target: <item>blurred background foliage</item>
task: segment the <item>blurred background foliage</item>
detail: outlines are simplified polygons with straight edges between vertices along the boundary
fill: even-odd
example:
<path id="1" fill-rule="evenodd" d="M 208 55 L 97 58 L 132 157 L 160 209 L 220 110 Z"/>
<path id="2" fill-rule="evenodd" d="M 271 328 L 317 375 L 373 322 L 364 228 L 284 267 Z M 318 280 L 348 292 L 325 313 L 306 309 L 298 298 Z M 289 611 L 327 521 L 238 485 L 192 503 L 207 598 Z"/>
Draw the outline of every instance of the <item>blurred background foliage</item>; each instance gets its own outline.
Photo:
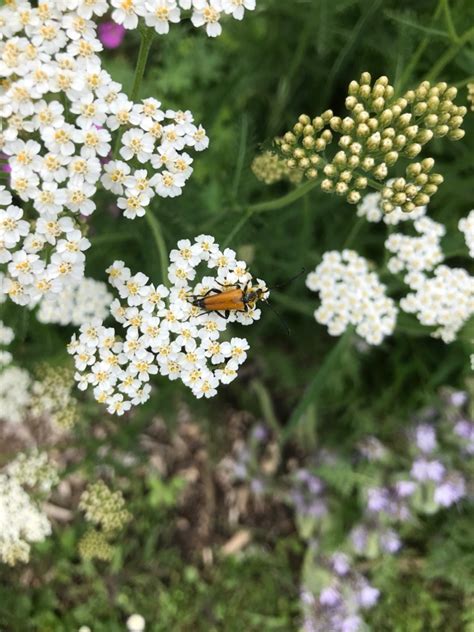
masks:
<path id="1" fill-rule="evenodd" d="M 203 563 L 202 547 L 183 547 L 176 535 L 178 485 L 168 476 L 153 483 L 141 467 L 148 454 L 139 439 L 157 415 L 173 433 L 179 427 L 179 411 L 186 403 L 202 433 L 210 470 L 228 446 L 229 415 L 242 410 L 272 426 L 284 452 L 336 447 L 348 456 L 355 443 L 370 432 L 389 442 L 419 408 L 431 403 L 441 385 L 463 388 L 470 371 L 468 357 L 474 326 L 471 322 L 451 346 L 430 338 L 417 321 L 404 317 L 395 335 L 378 348 L 362 351 L 351 334 L 335 340 L 312 318 L 317 300 L 299 279 L 272 298 L 291 330 L 290 336 L 266 307 L 259 323 L 243 332 L 252 348 L 240 377 L 210 401 L 196 401 L 183 385 L 157 378 L 154 397 L 130 419 L 112 419 L 87 402 L 70 444 L 81 453 L 81 468 L 90 479 L 104 471 L 122 486 L 133 520 L 119 542 L 111 565 L 79 561 L 76 553 L 81 521 L 56 530 L 54 537 L 37 547 L 29 569 L 0 570 L 0 630 L 70 631 L 86 623 L 96 632 L 122 630 L 125 616 L 136 610 L 146 617 L 150 630 L 203 631 L 298 630 L 298 597 L 302 544 L 293 528 L 281 534 L 277 523 L 262 532 L 256 524 L 255 546 L 245 558 L 217 557 L 212 565 Z M 288 183 L 266 186 L 256 180 L 250 169 L 252 159 L 278 135 L 290 128 L 302 111 L 313 116 L 330 107 L 338 114 L 343 111 L 347 84 L 367 70 L 375 77 L 385 74 L 400 91 L 413 86 L 430 74 L 444 55 L 447 61 L 436 79 L 460 86 L 457 103 L 466 102 L 466 80 L 474 75 L 474 35 L 463 43 L 458 37 L 474 24 L 473 0 L 291 0 L 259 0 L 257 12 L 247 14 L 245 22 L 226 22 L 222 37 L 212 40 L 183 23 L 172 28 L 169 36 L 155 38 L 140 96 L 155 96 L 168 108 L 190 109 L 211 137 L 210 149 L 195 157 L 194 173 L 180 198 L 161 200 L 151 209 L 159 219 L 168 250 L 180 239 L 208 232 L 250 262 L 252 272 L 273 286 L 302 269 L 312 269 L 326 250 L 345 248 L 357 222 L 355 207 L 315 190 L 281 209 L 248 213 L 249 205 L 282 197 L 292 188 Z M 374 631 L 474 630 L 469 576 L 461 587 L 457 581 L 472 541 L 469 511 L 426 519 L 411 542 L 408 551 L 429 561 L 421 567 L 391 559 L 374 570 L 384 596 L 371 616 Z M 123 259 L 133 271 L 143 271 L 158 283 L 160 279 L 159 256 L 146 221 L 115 218 L 104 195 L 104 207 L 95 214 L 88 228 L 92 243 L 87 260 L 87 275 L 105 281 L 105 269 L 115 259 Z M 455 252 L 463 243 L 456 224 L 473 207 L 474 115 L 466 116 L 466 137 L 456 145 L 440 139 L 429 146 L 445 181 L 429 208 L 429 216 L 447 225 L 446 249 Z M 3 304 L 2 319 L 16 329 L 15 358 L 28 368 L 40 362 L 66 363 L 65 345 L 73 329 L 39 325 L 27 310 Z M 106 69 L 130 91 L 139 42 L 138 32 L 128 32 L 121 49 L 104 53 Z M 386 225 L 360 224 L 349 245 L 361 254 L 382 263 Z M 206 542 L 209 549 L 229 535 L 216 529 L 216 542 Z M 455 257 L 448 263 L 468 265 L 469 259 Z"/>

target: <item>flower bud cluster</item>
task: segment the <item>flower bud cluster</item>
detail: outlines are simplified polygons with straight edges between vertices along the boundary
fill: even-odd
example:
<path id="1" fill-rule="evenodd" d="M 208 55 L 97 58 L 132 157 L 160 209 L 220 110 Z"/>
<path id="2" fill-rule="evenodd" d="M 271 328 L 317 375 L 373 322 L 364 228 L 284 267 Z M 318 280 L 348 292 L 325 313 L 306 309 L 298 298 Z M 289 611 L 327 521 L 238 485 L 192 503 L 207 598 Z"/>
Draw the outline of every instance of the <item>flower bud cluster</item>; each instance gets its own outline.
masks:
<path id="1" fill-rule="evenodd" d="M 469 253 L 472 258 L 474 258 L 474 210 L 471 210 L 467 217 L 461 219 L 458 224 L 458 228 L 464 235 L 465 242 L 469 250 Z"/>
<path id="2" fill-rule="evenodd" d="M 315 312 L 316 321 L 327 326 L 330 335 L 339 336 L 350 326 L 354 326 L 358 335 L 371 345 L 380 345 L 385 337 L 392 334 L 396 323 L 397 309 L 393 300 L 386 296 L 386 287 L 380 282 L 376 273 L 370 270 L 369 262 L 354 251 L 345 250 L 341 252 L 333 251 L 324 253 L 322 262 L 307 276 L 306 284 L 309 289 L 320 294 L 321 304 Z"/>
<path id="3" fill-rule="evenodd" d="M 33 382 L 31 389 L 31 399 L 29 404 L 30 414 L 36 418 L 47 418 L 51 424 L 64 429 L 71 429 L 79 417 L 78 403 L 72 394 L 72 389 L 75 383 L 73 371 L 64 367 L 44 365 L 38 369 L 38 379 Z"/>
<path id="4" fill-rule="evenodd" d="M 97 36 L 97 24 L 91 18 L 106 12 L 107 2 L 82 2 L 74 1 L 42 2 L 37 8 L 26 1 L 21 3 L 21 10 L 7 6 L 0 7 L 0 73 L 5 79 L 0 96 L 0 116 L 2 120 L 0 150 L 8 159 L 11 189 L 22 202 L 21 207 L 2 186 L 0 193 L 0 231 L 0 264 L 5 264 L 8 272 L 0 290 L 18 304 L 33 306 L 45 295 L 58 294 L 71 283 L 76 283 L 84 276 L 85 254 L 91 243 L 84 237 L 80 216 L 90 216 L 96 208 L 94 197 L 100 184 L 118 197 L 117 203 L 127 218 L 142 216 L 154 196 L 171 197 L 179 195 L 192 172 L 192 159 L 185 149 L 200 151 L 209 146 L 205 131 L 194 124 L 191 112 L 161 109 L 161 103 L 152 97 L 137 103 L 130 100 L 121 86 L 103 69 L 99 55 L 102 45 Z M 117 3 L 115 13 L 134 13 L 138 5 L 136 0 Z M 174 6 L 142 2 L 162 14 Z M 205 2 L 195 6 L 196 11 L 206 11 Z"/>
<path id="5" fill-rule="evenodd" d="M 82 494 L 80 500 L 79 508 L 85 512 L 85 517 L 88 522 L 100 527 L 105 534 L 113 534 L 122 530 L 131 519 L 131 515 L 125 508 L 125 501 L 121 491 L 112 492 L 103 481 L 99 480 L 98 482 L 90 484 Z"/>
<path id="6" fill-rule="evenodd" d="M 5 472 L 12 478 L 16 479 L 20 485 L 25 487 L 34 488 L 43 493 L 49 493 L 53 487 L 57 485 L 59 481 L 57 466 L 50 461 L 47 454 L 36 450 L 30 454 L 21 453 L 5 468 Z"/>
<path id="7" fill-rule="evenodd" d="M 111 560 L 113 555 L 114 549 L 107 539 L 103 532 L 93 528 L 89 528 L 81 538 L 78 544 L 78 549 L 80 557 L 85 560 L 91 560 L 96 559 L 107 562 Z"/>
<path id="8" fill-rule="evenodd" d="M 387 225 L 396 225 L 402 222 L 419 219 L 426 214 L 427 207 L 423 206 L 417 207 L 411 212 L 402 211 L 401 207 L 396 207 L 389 213 L 385 213 L 382 207 L 382 196 L 380 192 L 373 192 L 365 195 L 362 199 L 357 208 L 357 217 L 364 217 L 368 222 L 377 223 L 382 221 Z M 387 185 L 390 185 L 392 181 L 388 181 Z"/>
<path id="9" fill-rule="evenodd" d="M 382 191 L 382 208 L 385 213 L 390 213 L 399 208 L 406 213 L 413 213 L 417 207 L 423 206 L 426 207 L 430 201 L 432 195 L 436 193 L 439 185 L 443 182 L 443 178 L 440 174 L 430 173 L 434 165 L 434 160 L 431 158 L 427 158 L 420 162 L 411 163 L 406 170 L 406 178 L 401 177 L 390 180 Z"/>
<path id="10" fill-rule="evenodd" d="M 301 170 L 308 179 L 321 178 L 320 186 L 323 191 L 343 196 L 349 203 L 358 204 L 361 198 L 361 192 L 369 186 L 371 178 L 386 183 L 391 168 L 403 157 L 411 160 L 420 154 L 424 145 L 434 138 L 446 136 L 451 140 L 459 140 L 465 135 L 461 127 L 467 109 L 463 106 L 456 106 L 453 102 L 458 90 L 443 83 L 432 85 L 426 81 L 421 83 L 416 90 L 410 90 L 403 97 L 397 98 L 386 76 L 379 77 L 373 84 L 370 74 L 365 71 L 359 80 L 350 83 L 345 104 L 349 114 L 343 118 L 334 115 L 331 109 L 312 119 L 308 115 L 302 114 L 293 129 L 277 140 L 277 144 L 289 167 Z M 409 173 L 411 179 L 403 186 L 400 180 L 392 196 L 386 191 L 384 211 L 388 212 L 397 206 L 409 212 L 418 206 L 425 205 L 441 181 L 441 177 L 435 174 L 429 176 L 422 170 L 419 174 Z M 339 150 L 329 152 L 329 147 L 337 135 Z M 388 200 L 396 195 L 391 208 Z"/>
<path id="11" fill-rule="evenodd" d="M 76 284 L 72 283 L 67 285 L 59 294 L 49 294 L 41 300 L 37 314 L 37 318 L 41 323 L 79 326 L 95 318 L 102 320 L 106 319 L 113 297 L 104 282 L 85 277 Z"/>
<path id="12" fill-rule="evenodd" d="M 297 169 L 288 167 L 287 162 L 274 152 L 270 151 L 266 151 L 254 158 L 251 167 L 253 172 L 257 179 L 269 185 L 279 182 L 286 179 L 295 184 L 300 183 L 303 177 L 303 173 Z"/>
<path id="13" fill-rule="evenodd" d="M 219 293 L 226 289 L 246 289 L 265 300 L 269 294 L 262 280 L 258 280 L 254 283 L 245 262 L 236 260 L 236 253 L 230 249 L 220 250 L 213 237 L 201 234 L 194 241 L 182 240 L 178 243 L 178 249 L 171 251 L 168 275 L 171 287 L 150 284 L 148 277 L 141 273 L 135 275 L 118 260 L 108 269 L 110 284 L 117 289 L 123 304 L 116 300 L 111 304 L 111 313 L 125 331 L 125 338 L 120 340 L 114 328 L 104 326 L 98 319 L 82 326 L 79 336 L 74 335 L 68 349 L 75 359 L 76 379 L 83 390 L 92 384 L 95 398 L 100 402 L 107 404 L 109 412 L 121 415 L 135 405 L 145 402 L 151 395 L 150 377 L 158 373 L 172 380 L 179 379 L 190 388 L 197 398 L 216 396 L 219 384 L 228 384 L 236 378 L 239 366 L 245 361 L 249 347 L 247 340 L 240 338 L 222 339 L 229 323 L 237 322 L 247 326 L 260 318 L 260 311 L 256 306 L 256 299 L 248 302 L 244 311 L 231 311 L 228 315 L 206 311 L 192 304 L 194 298 Z M 207 266 L 214 276 L 206 276 L 197 282 L 197 267 Z"/>
<path id="14" fill-rule="evenodd" d="M 415 220 L 413 224 L 415 229 L 420 236 L 416 237 L 409 236 L 398 233 L 391 233 L 385 242 L 385 248 L 395 255 L 389 259 L 387 266 L 389 271 L 395 274 L 405 270 L 408 272 L 417 272 L 427 270 L 431 270 L 439 263 L 443 261 L 444 255 L 441 246 L 441 239 L 445 234 L 446 230 L 444 225 L 434 221 L 427 217 L 422 217 L 419 219 Z"/>
<path id="15" fill-rule="evenodd" d="M 82 494 L 80 499 L 79 508 L 84 511 L 86 520 L 94 526 L 88 529 L 79 542 L 78 547 L 82 559 L 98 559 L 104 561 L 110 561 L 114 550 L 110 542 L 123 530 L 132 517 L 125 507 L 125 501 L 121 491 L 112 492 L 104 482 L 100 480 L 98 482 L 90 484 Z"/>

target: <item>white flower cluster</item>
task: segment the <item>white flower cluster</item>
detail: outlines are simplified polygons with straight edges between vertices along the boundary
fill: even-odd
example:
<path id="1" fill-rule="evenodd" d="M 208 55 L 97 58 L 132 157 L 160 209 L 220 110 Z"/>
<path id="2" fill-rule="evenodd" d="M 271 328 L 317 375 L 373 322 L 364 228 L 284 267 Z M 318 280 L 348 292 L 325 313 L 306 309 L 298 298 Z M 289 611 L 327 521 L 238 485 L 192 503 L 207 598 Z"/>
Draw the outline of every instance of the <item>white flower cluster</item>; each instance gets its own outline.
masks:
<path id="1" fill-rule="evenodd" d="M 10 345 L 14 338 L 14 332 L 11 328 L 7 326 L 0 319 L 0 347 L 5 347 Z M 5 349 L 0 349 L 0 368 L 4 367 L 12 362 L 12 358 L 11 353 Z"/>
<path id="2" fill-rule="evenodd" d="M 471 210 L 467 217 L 463 218 L 459 221 L 458 226 L 459 230 L 464 234 L 465 242 L 469 250 L 470 256 L 474 258 L 474 210 Z"/>
<path id="3" fill-rule="evenodd" d="M 3 125 L 0 134 L 0 150 L 7 156 L 11 172 L 10 185 L 24 208 L 15 205 L 8 190 L 0 189 L 0 263 L 7 264 L 8 273 L 3 282 L 3 290 L 17 304 L 33 306 L 45 295 L 59 292 L 71 282 L 78 282 L 84 275 L 85 252 L 91 244 L 83 235 L 77 219 L 79 215 L 88 216 L 95 210 L 94 196 L 99 182 L 118 197 L 118 205 L 129 219 L 141 216 L 154 196 L 177 196 L 192 172 L 192 158 L 184 149 L 204 150 L 209 144 L 204 129 L 195 126 L 191 112 L 162 110 L 160 102 L 152 98 L 133 103 L 102 66 L 98 52 L 102 50 L 93 16 L 102 14 L 110 7 L 105 0 L 76 0 L 43 1 L 36 7 L 25 0 L 19 0 L 0 8 L 0 74 L 4 79 L 0 93 L 0 115 Z M 154 3 L 123 0 L 113 4 L 117 11 L 134 12 L 135 6 Z M 110 162 L 113 131 L 118 152 Z"/>
<path id="4" fill-rule="evenodd" d="M 72 284 L 65 287 L 60 294 L 48 295 L 41 300 L 36 319 L 45 324 L 57 323 L 64 326 L 69 325 L 79 326 L 95 318 L 104 320 L 107 316 L 113 297 L 108 291 L 105 283 L 89 278 L 84 278 L 76 285 Z"/>
<path id="5" fill-rule="evenodd" d="M 385 243 L 385 248 L 395 255 L 389 259 L 387 266 L 390 272 L 395 274 L 405 270 L 409 272 L 416 271 L 431 270 L 439 263 L 443 261 L 444 257 L 441 247 L 441 239 L 445 234 L 446 231 L 445 226 L 427 217 L 422 217 L 414 221 L 414 228 L 420 236 L 416 237 L 396 233 L 390 234 Z"/>
<path id="6" fill-rule="evenodd" d="M 376 273 L 370 271 L 368 261 L 351 250 L 337 251 L 326 252 L 321 263 L 307 277 L 306 284 L 309 289 L 320 293 L 321 305 L 315 312 L 316 321 L 327 326 L 330 335 L 339 336 L 351 325 L 355 326 L 358 335 L 372 345 L 380 345 L 386 335 L 392 334 L 396 323 L 397 311 L 394 301 L 386 295 L 386 287 L 380 282 Z"/>
<path id="7" fill-rule="evenodd" d="M 20 423 L 25 417 L 31 398 L 30 390 L 31 382 L 31 378 L 27 370 L 11 365 L 3 369 L 0 373 L 0 420 L 12 423 Z"/>
<path id="8" fill-rule="evenodd" d="M 178 23 L 182 20 L 181 10 L 192 10 L 191 21 L 195 27 L 205 27 L 208 36 L 213 37 L 219 36 L 222 31 L 220 20 L 224 15 L 229 15 L 238 20 L 243 20 L 245 10 L 254 10 L 256 6 L 256 0 L 111 0 L 111 4 L 115 9 L 112 14 L 113 20 L 128 29 L 137 28 L 139 16 L 143 17 L 147 26 L 152 27 L 160 34 L 165 34 L 169 32 L 170 23 Z M 76 5 L 90 5 L 93 0 L 72 2 Z M 106 2 L 95 1 L 94 5 L 106 5 Z M 105 9 L 101 9 L 103 14 Z"/>
<path id="9" fill-rule="evenodd" d="M 446 344 L 455 341 L 458 332 L 474 313 L 474 279 L 464 268 L 451 268 L 441 264 L 435 269 L 433 277 L 428 277 L 422 272 L 411 272 L 404 278 L 413 291 L 400 301 L 400 306 L 405 312 L 414 313 L 423 325 L 438 327 L 431 336 L 442 339 Z"/>
<path id="10" fill-rule="evenodd" d="M 36 492 L 48 494 L 51 490 L 52 486 L 58 484 L 57 468 L 49 462 L 46 454 L 36 452 L 29 456 L 22 453 L 0 473 L 0 561 L 13 566 L 17 561 L 28 562 L 30 554 L 30 543 L 43 541 L 51 532 L 50 522 L 39 506 L 23 487 L 34 488 Z"/>
<path id="11" fill-rule="evenodd" d="M 248 341 L 242 338 L 222 339 L 229 323 L 236 322 L 248 326 L 260 317 L 260 311 L 251 300 L 246 311 L 231 311 L 227 319 L 215 312 L 205 312 L 192 304 L 191 298 L 219 292 L 225 288 L 245 288 L 257 292 L 260 298 L 267 298 L 268 292 L 264 283 L 258 279 L 251 287 L 252 279 L 245 262 L 236 260 L 236 253 L 231 249 L 220 250 L 213 237 L 200 235 L 194 241 L 182 240 L 178 243 L 178 249 L 171 251 L 168 275 L 171 285 L 170 290 L 162 285 L 154 286 L 142 272 L 134 275 L 118 260 L 108 270 L 111 285 L 116 288 L 123 303 L 116 300 L 111 304 L 111 312 L 115 319 L 125 330 L 125 339 L 119 339 L 114 328 L 105 327 L 98 319 L 82 326 L 79 336 L 74 336 L 68 348 L 74 358 L 77 371 L 76 378 L 81 389 L 93 386 L 95 398 L 108 406 L 108 411 L 120 415 L 135 405 L 145 402 L 150 396 L 150 376 L 158 373 L 172 380 L 181 379 L 197 398 L 214 396 L 220 383 L 228 384 L 235 379 L 239 366 L 247 359 Z M 197 268 L 204 265 L 215 273 L 196 282 Z"/>
<path id="12" fill-rule="evenodd" d="M 404 212 L 399 206 L 389 213 L 384 212 L 381 206 L 382 198 L 381 194 L 377 192 L 366 194 L 357 208 L 357 215 L 360 217 L 365 217 L 368 222 L 377 223 L 381 221 L 388 225 L 396 225 L 402 222 L 419 219 L 426 214 L 426 206 L 417 207 L 411 212 Z"/>

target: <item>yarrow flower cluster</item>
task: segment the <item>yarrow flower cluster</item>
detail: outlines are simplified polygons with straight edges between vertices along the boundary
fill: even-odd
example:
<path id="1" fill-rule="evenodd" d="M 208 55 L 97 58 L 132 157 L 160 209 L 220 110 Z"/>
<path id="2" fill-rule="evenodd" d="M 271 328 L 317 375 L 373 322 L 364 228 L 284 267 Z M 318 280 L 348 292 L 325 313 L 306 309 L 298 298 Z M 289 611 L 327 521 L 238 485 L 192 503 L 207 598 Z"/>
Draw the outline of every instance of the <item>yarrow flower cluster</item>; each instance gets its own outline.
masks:
<path id="1" fill-rule="evenodd" d="M 415 314 L 421 324 L 437 328 L 431 335 L 436 338 L 440 338 L 446 343 L 452 343 L 456 338 L 458 333 L 474 313 L 474 278 L 464 268 L 451 268 L 445 265 L 439 265 L 434 271 L 433 275 L 429 277 L 422 273 L 412 272 L 404 278 L 413 291 L 400 301 L 400 307 L 406 312 Z"/>
<path id="2" fill-rule="evenodd" d="M 194 125 L 192 112 L 161 109 L 161 103 L 152 97 L 135 104 L 103 68 L 98 54 L 102 49 L 93 15 L 102 15 L 109 7 L 106 1 L 88 2 L 76 1 L 42 2 L 37 8 L 24 0 L 0 8 L 0 74 L 5 78 L 0 95 L 0 113 L 3 123 L 0 139 L 0 150 L 7 156 L 10 173 L 10 186 L 15 195 L 15 201 L 9 191 L 0 187 L 0 264 L 6 264 L 7 274 L 3 282 L 3 292 L 18 304 L 33 306 L 45 295 L 58 294 L 70 283 L 78 283 L 84 274 L 85 252 L 91 244 L 82 232 L 79 216 L 89 217 L 96 208 L 94 197 L 99 183 L 118 197 L 117 203 L 127 218 L 142 216 L 154 196 L 178 196 L 192 172 L 192 159 L 185 149 L 203 150 L 209 145 L 204 129 Z M 138 19 L 134 9 L 148 5 L 152 11 L 154 2 L 114 2 L 114 19 L 132 25 L 125 15 L 131 13 Z M 111 161 L 113 132 L 115 151 Z M 194 9 L 205 12 L 206 6 Z"/>
<path id="3" fill-rule="evenodd" d="M 254 283 L 245 262 L 236 260 L 236 253 L 230 249 L 220 250 L 213 237 L 200 235 L 194 241 L 182 240 L 178 243 L 178 250 L 171 250 L 168 276 L 171 287 L 153 285 L 143 273 L 133 275 L 123 262 L 117 261 L 108 269 L 110 284 L 117 289 L 123 303 L 115 299 L 111 306 L 111 314 L 125 329 L 125 339 L 119 338 L 114 328 L 105 326 L 99 320 L 81 326 L 79 337 L 75 334 L 67 350 L 75 357 L 76 377 L 81 390 L 93 385 L 95 399 L 106 404 L 109 412 L 121 415 L 135 405 L 145 402 L 150 396 L 150 376 L 158 373 L 172 380 L 179 379 L 199 398 L 215 396 L 219 383 L 228 384 L 236 378 L 238 369 L 247 357 L 248 342 L 242 338 L 222 339 L 229 323 L 237 322 L 247 326 L 260 318 L 260 311 L 253 302 L 248 303 L 246 311 L 231 311 L 227 318 L 215 312 L 202 313 L 201 309 L 192 304 L 192 297 L 201 296 L 233 287 L 252 287 L 264 300 L 269 294 L 261 279 Z M 216 274 L 197 281 L 197 268 L 203 264 Z"/>
<path id="4" fill-rule="evenodd" d="M 30 457 L 21 455 L 2 472 L 0 472 L 0 561 L 12 566 L 19 562 L 28 562 L 30 556 L 31 544 L 43 541 L 51 532 L 51 525 L 47 517 L 25 488 L 36 488 L 39 492 L 48 493 L 57 482 L 57 475 L 56 470 L 47 460 L 45 455 L 36 453 Z"/>
<path id="5" fill-rule="evenodd" d="M 411 160 L 420 154 L 424 145 L 434 138 L 446 136 L 451 140 L 459 140 L 465 135 L 461 127 L 467 108 L 452 103 L 458 91 L 444 83 L 432 85 L 427 81 L 422 82 L 416 90 L 410 90 L 398 99 L 386 76 L 379 77 L 373 84 L 370 74 L 365 71 L 358 80 L 350 83 L 345 104 L 349 114 L 343 118 L 334 115 L 331 109 L 312 119 L 303 113 L 293 128 L 277 141 L 277 145 L 289 168 L 303 172 L 308 179 L 315 179 L 321 175 L 321 191 L 344 196 L 349 203 L 358 204 L 361 199 L 361 192 L 370 186 L 370 177 L 386 183 L 391 168 L 403 157 Z M 397 178 L 393 184 L 383 188 L 383 212 L 390 212 L 395 208 L 401 207 L 403 211 L 411 212 L 417 207 L 426 205 L 443 180 L 442 175 L 430 173 L 435 163 L 431 158 L 418 163 L 410 164 L 406 171 L 406 178 Z M 339 149 L 330 158 L 326 158 L 336 133 Z"/>
<path id="6" fill-rule="evenodd" d="M 209 37 L 218 37 L 222 31 L 220 20 L 225 16 L 230 16 L 238 20 L 243 20 L 245 10 L 254 10 L 256 6 L 256 0 L 126 0 L 110 0 L 113 9 L 112 18 L 116 23 L 121 24 L 127 29 L 135 29 L 138 24 L 139 17 L 143 17 L 147 26 L 152 27 L 158 34 L 165 34 L 169 32 L 170 24 L 180 22 L 182 18 L 182 10 L 191 11 L 191 21 L 194 27 L 204 27 Z M 102 1 L 101 6 L 107 3 Z"/>
<path id="7" fill-rule="evenodd" d="M 385 248 L 389 251 L 394 254 L 389 260 L 387 264 L 389 271 L 395 274 L 405 270 L 409 272 L 431 271 L 438 263 L 443 262 L 444 256 L 441 246 L 441 238 L 445 235 L 446 231 L 445 226 L 427 217 L 422 217 L 414 221 L 413 225 L 419 236 L 415 237 L 404 235 L 400 233 L 392 233 L 385 242 Z"/>
<path id="8" fill-rule="evenodd" d="M 81 496 L 79 507 L 85 514 L 86 521 L 95 525 L 86 532 L 79 542 L 79 552 L 84 559 L 100 559 L 106 561 L 110 560 L 113 553 L 113 548 L 110 542 L 122 530 L 131 519 L 131 515 L 125 508 L 125 502 L 121 491 L 112 492 L 102 480 L 88 486 Z"/>
<path id="9" fill-rule="evenodd" d="M 341 252 L 333 251 L 324 253 L 322 262 L 307 276 L 306 284 L 309 289 L 320 294 L 321 305 L 315 312 L 315 317 L 318 322 L 327 326 L 330 335 L 339 336 L 352 324 L 358 335 L 372 345 L 380 345 L 386 336 L 391 335 L 395 327 L 397 315 L 397 309 L 393 300 L 386 295 L 386 288 L 379 280 L 376 273 L 370 270 L 368 261 L 350 249 Z"/>
<path id="10" fill-rule="evenodd" d="M 14 330 L 7 326 L 0 319 L 0 368 L 1 368 L 11 363 L 12 359 L 12 354 L 6 349 L 1 348 L 6 347 L 10 345 L 14 338 Z"/>
<path id="11" fill-rule="evenodd" d="M 64 326 L 69 325 L 79 326 L 95 318 L 102 320 L 106 318 L 113 298 L 105 283 L 89 278 L 82 278 L 78 284 L 69 284 L 58 294 L 52 294 L 45 297 L 40 303 L 36 319 L 45 324 L 57 323 Z"/>
<path id="12" fill-rule="evenodd" d="M 465 242 L 468 248 L 471 258 L 474 258 L 474 210 L 471 210 L 467 217 L 461 219 L 458 224 L 458 228 L 464 235 Z"/>

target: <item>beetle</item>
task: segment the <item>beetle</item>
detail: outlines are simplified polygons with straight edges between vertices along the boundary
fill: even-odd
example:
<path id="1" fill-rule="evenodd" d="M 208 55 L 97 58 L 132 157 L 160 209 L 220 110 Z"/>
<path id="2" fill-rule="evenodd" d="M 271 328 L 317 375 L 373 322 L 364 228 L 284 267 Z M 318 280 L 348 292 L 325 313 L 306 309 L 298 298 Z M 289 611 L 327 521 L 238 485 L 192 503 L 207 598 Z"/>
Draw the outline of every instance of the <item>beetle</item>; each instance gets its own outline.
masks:
<path id="1" fill-rule="evenodd" d="M 243 286 L 236 284 L 226 286 L 219 283 L 222 289 L 212 288 L 202 295 L 189 297 L 192 305 L 201 309 L 206 313 L 214 312 L 223 318 L 228 319 L 231 312 L 247 312 L 253 309 L 259 300 L 265 300 L 265 296 L 268 292 L 268 288 L 252 287 L 250 280 Z"/>

